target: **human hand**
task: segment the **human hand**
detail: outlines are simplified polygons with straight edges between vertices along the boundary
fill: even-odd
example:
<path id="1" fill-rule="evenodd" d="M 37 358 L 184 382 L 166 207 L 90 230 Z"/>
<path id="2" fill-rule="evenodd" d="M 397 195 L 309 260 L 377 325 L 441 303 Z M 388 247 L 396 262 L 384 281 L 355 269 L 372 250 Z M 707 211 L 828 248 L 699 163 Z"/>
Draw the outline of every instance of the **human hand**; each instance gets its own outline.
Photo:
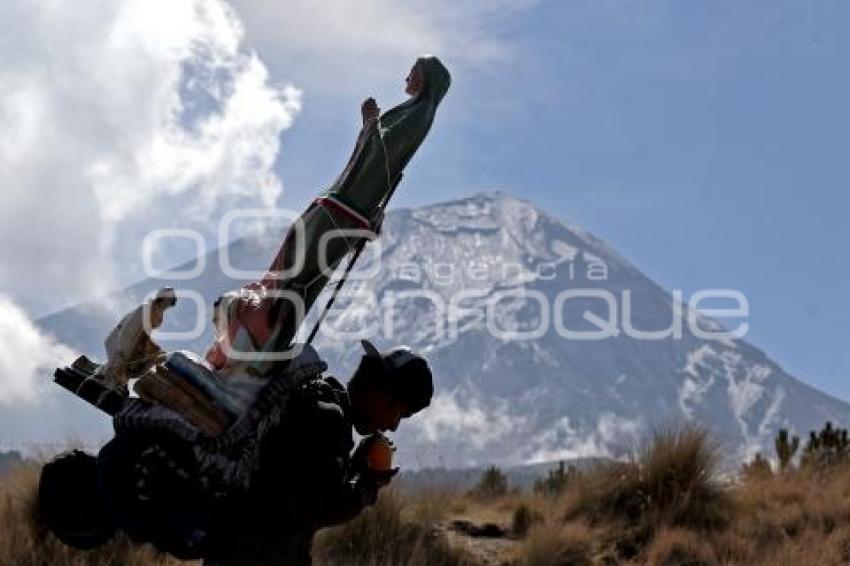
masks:
<path id="1" fill-rule="evenodd" d="M 363 123 L 366 124 L 370 120 L 378 118 L 380 114 L 380 110 L 374 98 L 369 97 L 362 103 L 361 108 L 361 112 Z"/>
<path id="2" fill-rule="evenodd" d="M 374 433 L 363 439 L 356 448 L 351 458 L 351 462 L 355 469 L 360 470 L 366 468 L 377 471 L 386 471 L 392 469 L 392 459 L 395 449 L 390 439 L 379 433 Z"/>
<path id="3" fill-rule="evenodd" d="M 391 468 L 391 455 L 394 448 L 389 440 L 377 432 L 365 438 L 360 442 L 351 459 L 352 469 L 356 471 L 362 486 L 374 491 L 386 486 L 399 471 L 399 467 Z"/>

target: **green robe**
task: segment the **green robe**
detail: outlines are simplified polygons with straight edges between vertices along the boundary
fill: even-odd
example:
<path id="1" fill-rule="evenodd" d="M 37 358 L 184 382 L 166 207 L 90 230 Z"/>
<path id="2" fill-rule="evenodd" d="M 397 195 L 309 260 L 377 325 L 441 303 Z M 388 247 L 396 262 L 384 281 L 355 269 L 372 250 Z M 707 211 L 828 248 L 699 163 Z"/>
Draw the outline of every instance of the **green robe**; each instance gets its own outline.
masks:
<path id="1" fill-rule="evenodd" d="M 343 173 L 328 190 L 326 194 L 335 196 L 365 216 L 370 217 L 374 215 L 393 182 L 399 178 L 403 170 L 426 137 L 434 120 L 437 108 L 448 90 L 451 80 L 449 72 L 436 57 L 422 57 L 417 62 L 424 75 L 424 87 L 418 95 L 384 113 L 379 120 L 380 136 L 375 132 L 368 133 L 364 143 L 359 144 L 352 161 Z M 370 123 L 363 130 L 370 129 L 376 124 Z"/>

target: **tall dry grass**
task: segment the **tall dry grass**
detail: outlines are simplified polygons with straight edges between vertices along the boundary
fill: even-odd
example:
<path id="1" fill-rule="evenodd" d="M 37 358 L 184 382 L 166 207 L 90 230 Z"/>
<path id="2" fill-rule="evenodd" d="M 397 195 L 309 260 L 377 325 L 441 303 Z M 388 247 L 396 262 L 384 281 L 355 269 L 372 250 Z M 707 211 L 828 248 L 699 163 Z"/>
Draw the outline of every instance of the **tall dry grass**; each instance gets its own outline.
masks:
<path id="1" fill-rule="evenodd" d="M 850 463 L 803 470 L 789 469 L 780 474 L 748 474 L 729 484 L 717 479 L 717 448 L 702 430 L 690 428 L 658 430 L 627 462 L 599 467 L 581 474 L 561 494 L 513 493 L 485 500 L 445 490 L 410 496 L 390 489 L 381 494 L 378 503 L 347 524 L 320 532 L 314 544 L 315 563 L 320 566 L 467 565 L 484 562 L 522 566 L 551 566 L 599 564 L 819 566 L 850 563 Z M 179 563 L 144 547 L 137 547 L 120 537 L 99 551 L 88 553 L 73 552 L 47 533 L 38 518 L 35 502 L 38 466 L 27 465 L 0 481 L 0 565 L 142 565 Z M 461 517 L 476 523 L 496 522 L 508 528 L 510 536 L 478 553 L 488 542 L 446 532 L 449 521 Z"/>
<path id="2" fill-rule="evenodd" d="M 736 482 L 724 484 L 717 480 L 718 450 L 705 432 L 695 427 L 658 430 L 630 461 L 601 467 L 584 474 L 558 499 L 559 514 L 548 513 L 540 526 L 531 528 L 522 546 L 526 564 L 551 564 L 545 557 L 560 556 L 564 548 L 576 548 L 563 533 L 572 528 L 587 533 L 581 552 L 561 564 L 581 564 L 587 555 L 593 564 L 712 565 L 775 565 L 816 566 L 850 564 L 850 463 L 812 470 L 788 470 L 780 474 L 745 474 Z"/>
<path id="3" fill-rule="evenodd" d="M 49 533 L 39 518 L 37 504 L 37 490 L 40 467 L 36 464 L 28 463 L 13 470 L 0 479 L 0 566 L 21 566 L 38 565 L 61 566 L 160 566 L 180 564 L 148 546 L 135 545 L 124 536 L 117 536 L 108 544 L 95 551 L 87 552 L 78 551 L 68 547 Z"/>
<path id="4" fill-rule="evenodd" d="M 445 493 L 432 493 L 418 498 L 408 499 L 395 490 L 390 488 L 382 491 L 376 505 L 366 510 L 353 520 L 343 525 L 320 531 L 314 541 L 313 555 L 316 565 L 363 566 L 465 566 L 473 564 L 471 557 L 461 550 L 451 547 L 439 526 L 448 509 Z"/>
<path id="5" fill-rule="evenodd" d="M 850 564 L 850 465 L 844 463 L 825 470 L 795 470 L 772 476 L 745 479 L 732 492 L 735 507 L 733 523 L 728 531 L 731 539 L 738 541 L 738 547 L 746 549 L 743 558 L 766 564 Z"/>
<path id="6" fill-rule="evenodd" d="M 520 566 L 591 566 L 594 562 L 594 533 L 589 527 L 581 523 L 574 522 L 564 525 L 546 523 L 533 527 L 524 542 L 521 551 Z"/>
<path id="7" fill-rule="evenodd" d="M 380 565 L 399 564 L 449 566 L 463 566 L 472 563 L 464 552 L 451 548 L 437 526 L 457 498 L 448 492 L 431 493 L 415 498 L 404 498 L 393 490 L 384 490 L 377 504 L 346 525 L 321 531 L 314 546 L 315 563 L 319 565 Z M 94 551 L 77 551 L 65 545 L 49 533 L 39 518 L 37 504 L 37 490 L 40 468 L 38 464 L 28 464 L 14 470 L 0 479 L 0 566 L 169 566 L 186 563 L 157 552 L 148 545 L 136 545 L 120 534 L 108 544 Z"/>
<path id="8" fill-rule="evenodd" d="M 646 562 L 655 566 L 715 566 L 719 564 L 710 544 L 695 532 L 683 529 L 671 528 L 662 528 L 655 535 L 647 551 Z"/>
<path id="9" fill-rule="evenodd" d="M 692 425 L 678 428 L 659 428 L 638 449 L 629 461 L 605 464 L 575 479 L 563 495 L 562 521 L 568 523 L 576 521 L 585 522 L 598 530 L 601 550 L 622 560 L 635 560 L 644 554 L 658 531 L 667 526 L 707 531 L 720 529 L 729 521 L 732 500 L 717 478 L 720 459 L 719 449 L 704 430 Z"/>
<path id="10" fill-rule="evenodd" d="M 567 506 L 564 518 L 584 517 L 592 523 L 618 521 L 644 524 L 648 529 L 660 524 L 709 528 L 722 524 L 727 517 L 728 498 L 717 478 L 720 456 L 718 447 L 713 444 L 704 430 L 693 426 L 658 429 L 629 462 L 606 464 L 577 479 L 571 489 L 567 490 Z"/>

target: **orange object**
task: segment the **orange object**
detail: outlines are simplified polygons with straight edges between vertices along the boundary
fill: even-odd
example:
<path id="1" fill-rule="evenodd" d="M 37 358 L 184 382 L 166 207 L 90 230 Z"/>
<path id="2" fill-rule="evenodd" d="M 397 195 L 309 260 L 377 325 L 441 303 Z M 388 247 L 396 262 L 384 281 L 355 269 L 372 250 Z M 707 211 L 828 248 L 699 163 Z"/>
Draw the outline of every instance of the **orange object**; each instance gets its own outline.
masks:
<path id="1" fill-rule="evenodd" d="M 367 464 L 370 469 L 378 471 L 389 471 L 392 466 L 392 456 L 394 450 L 389 440 L 381 435 L 376 435 L 370 445 L 366 457 Z"/>

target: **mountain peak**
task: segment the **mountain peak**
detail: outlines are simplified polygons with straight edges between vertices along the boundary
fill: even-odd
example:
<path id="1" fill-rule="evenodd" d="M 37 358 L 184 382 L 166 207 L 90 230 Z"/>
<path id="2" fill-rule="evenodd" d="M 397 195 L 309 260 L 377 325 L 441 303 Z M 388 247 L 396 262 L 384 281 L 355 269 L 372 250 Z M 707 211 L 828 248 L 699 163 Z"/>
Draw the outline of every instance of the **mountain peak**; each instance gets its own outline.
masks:
<path id="1" fill-rule="evenodd" d="M 345 379 L 360 361 L 359 337 L 371 337 L 380 348 L 404 342 L 426 356 L 433 367 L 436 389 L 432 405 L 399 433 L 399 456 L 404 465 L 438 465 L 507 464 L 562 458 L 617 455 L 658 422 L 692 421 L 706 426 L 722 440 L 735 458 L 742 459 L 769 448 L 779 426 L 804 434 L 830 420 L 838 426 L 850 425 L 850 406 L 804 385 L 743 340 L 709 340 L 695 335 L 685 321 L 687 309 L 602 241 L 527 201 L 499 192 L 485 192 L 446 202 L 388 212 L 380 240 L 370 245 L 345 288 L 355 294 L 339 298 L 315 344 L 336 375 Z M 43 321 L 43 327 L 63 342 L 96 356 L 114 320 L 94 320 L 85 309 L 72 309 Z M 149 280 L 127 291 L 137 297 L 166 284 L 198 293 L 209 306 L 220 293 L 244 284 L 226 277 L 217 261 L 207 261 L 203 275 L 192 281 Z M 263 269 L 279 243 L 279 235 L 267 242 L 233 242 L 229 249 L 243 269 Z M 196 310 L 188 299 L 169 311 L 165 330 L 194 328 Z M 210 330 L 194 341 L 163 346 L 204 352 L 210 340 Z M 599 339 L 578 339 L 574 334 L 596 331 L 609 320 L 616 332 Z M 679 319 L 684 329 L 678 337 L 665 332 Z M 577 291 L 597 293 L 593 296 L 569 296 Z M 705 328 L 722 328 L 703 318 Z"/>

